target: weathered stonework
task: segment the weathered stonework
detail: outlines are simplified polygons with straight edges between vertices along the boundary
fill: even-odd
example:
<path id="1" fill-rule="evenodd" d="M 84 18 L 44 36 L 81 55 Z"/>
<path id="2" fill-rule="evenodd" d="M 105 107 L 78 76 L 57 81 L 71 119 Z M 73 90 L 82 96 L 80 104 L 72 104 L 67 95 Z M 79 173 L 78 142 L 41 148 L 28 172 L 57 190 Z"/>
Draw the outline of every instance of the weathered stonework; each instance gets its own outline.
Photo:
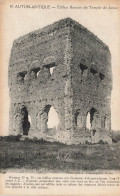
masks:
<path id="1" fill-rule="evenodd" d="M 30 33 L 14 41 L 11 53 L 9 68 L 9 85 L 11 102 L 10 111 L 10 134 L 15 135 L 24 135 L 30 137 L 34 137 L 41 138 L 52 141 L 58 141 L 69 144 L 75 144 L 87 142 L 97 143 L 100 140 L 111 142 L 110 132 L 111 128 L 111 118 L 110 101 L 112 86 L 111 77 L 112 79 L 111 68 L 111 56 L 108 47 L 94 35 L 78 23 L 69 18 L 66 18 L 44 28 Z M 47 124 L 49 111 L 52 105 L 57 112 L 59 119 L 59 123 L 56 129 L 48 129 Z M 88 129 L 87 125 L 87 121 L 88 117 L 90 126 Z M 51 68 L 54 68 L 52 75 L 51 72 Z"/>

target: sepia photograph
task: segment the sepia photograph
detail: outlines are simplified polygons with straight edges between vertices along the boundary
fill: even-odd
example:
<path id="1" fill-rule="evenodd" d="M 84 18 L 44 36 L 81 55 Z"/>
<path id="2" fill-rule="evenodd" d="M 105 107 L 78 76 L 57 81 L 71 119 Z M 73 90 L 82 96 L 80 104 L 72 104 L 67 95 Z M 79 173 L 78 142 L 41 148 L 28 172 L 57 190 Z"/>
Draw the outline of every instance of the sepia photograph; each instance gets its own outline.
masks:
<path id="1" fill-rule="evenodd" d="M 119 1 L 104 2 L 96 1 L 51 1 L 17 1 L 8 0 L 0 3 L 1 15 L 1 36 L 0 93 L 0 170 L 1 176 L 9 174 L 35 174 L 44 175 L 48 174 L 63 175 L 96 174 L 116 174 L 116 190 L 120 185 L 120 109 L 120 100 L 119 96 L 120 88 L 120 64 L 119 60 L 120 42 L 120 24 Z"/>

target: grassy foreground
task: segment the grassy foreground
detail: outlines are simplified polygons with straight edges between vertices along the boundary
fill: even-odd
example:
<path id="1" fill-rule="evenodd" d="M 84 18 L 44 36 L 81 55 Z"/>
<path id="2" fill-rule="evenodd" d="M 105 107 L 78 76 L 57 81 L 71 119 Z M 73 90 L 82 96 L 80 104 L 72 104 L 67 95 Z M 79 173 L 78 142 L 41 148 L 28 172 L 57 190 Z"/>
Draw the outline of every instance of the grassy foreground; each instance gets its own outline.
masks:
<path id="1" fill-rule="evenodd" d="M 72 173 L 76 171 L 83 170 L 98 170 L 96 169 L 103 170 L 116 170 L 120 169 L 120 142 L 115 143 L 111 144 L 104 144 L 86 145 L 88 144 L 82 145 L 67 145 L 59 143 L 55 143 L 47 142 L 42 140 L 34 141 L 30 140 L 20 141 L 19 138 L 8 138 L 6 139 L 0 138 L 0 167 L 1 171 L 8 169 L 18 169 L 33 170 L 33 169 L 43 171 L 61 172 Z"/>

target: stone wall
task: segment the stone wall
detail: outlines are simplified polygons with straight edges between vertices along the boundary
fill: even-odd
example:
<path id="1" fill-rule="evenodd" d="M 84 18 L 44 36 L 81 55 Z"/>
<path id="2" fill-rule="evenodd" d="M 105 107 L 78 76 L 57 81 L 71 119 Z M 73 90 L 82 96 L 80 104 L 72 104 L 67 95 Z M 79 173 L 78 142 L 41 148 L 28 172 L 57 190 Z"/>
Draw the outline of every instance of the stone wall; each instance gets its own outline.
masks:
<path id="1" fill-rule="evenodd" d="M 110 52 L 108 47 L 101 42 L 90 36 L 89 32 L 79 31 L 73 27 L 71 30 L 71 39 L 73 50 L 73 64 L 71 72 L 72 72 L 72 77 L 73 99 L 73 110 L 74 120 L 73 122 L 74 126 L 74 130 L 76 130 L 76 134 L 81 134 L 81 129 L 87 129 L 87 116 L 89 112 L 90 118 L 90 127 L 88 131 L 92 138 L 97 138 L 92 140 L 96 141 L 103 140 L 100 135 L 104 135 L 105 140 L 110 140 L 111 121 L 111 117 L 110 100 L 112 87 L 111 74 L 112 76 L 111 70 L 111 66 L 110 62 L 111 58 Z M 93 134 L 92 129 L 95 133 Z M 82 132 L 82 136 L 84 135 Z M 103 134 L 97 134 L 102 133 Z"/>
<path id="2" fill-rule="evenodd" d="M 110 117 L 110 98 L 112 86 L 111 85 L 111 77 L 110 54 L 108 47 L 104 44 L 95 36 L 85 28 L 71 19 L 67 18 L 57 22 L 42 29 L 30 33 L 14 41 L 11 53 L 9 68 L 9 85 L 11 102 L 10 113 L 10 134 L 17 135 L 19 134 L 31 137 L 43 138 L 47 140 L 58 141 L 69 144 L 74 143 L 82 143 L 87 140 L 89 141 L 98 142 L 101 131 L 105 133 L 110 132 L 110 126 L 111 122 Z M 59 125 L 54 131 L 47 128 L 48 115 L 51 106 L 53 106 L 58 115 L 59 121 Z M 90 130 L 87 130 L 86 123 L 88 112 L 90 112 L 92 123 Z M 95 134 L 91 134 L 93 129 L 95 130 Z"/>

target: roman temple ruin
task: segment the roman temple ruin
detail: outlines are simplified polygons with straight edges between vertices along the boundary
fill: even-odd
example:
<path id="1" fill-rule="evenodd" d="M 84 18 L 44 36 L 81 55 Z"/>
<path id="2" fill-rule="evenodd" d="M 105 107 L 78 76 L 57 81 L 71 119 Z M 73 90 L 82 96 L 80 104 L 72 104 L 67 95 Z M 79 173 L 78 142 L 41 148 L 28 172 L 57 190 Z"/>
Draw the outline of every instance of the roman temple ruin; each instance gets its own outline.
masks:
<path id="1" fill-rule="evenodd" d="M 9 64 L 9 92 L 11 101 L 10 105 L 9 120 L 10 135 L 21 135 L 24 137 L 35 138 L 42 138 L 48 141 L 57 141 L 69 144 L 76 144 L 88 142 L 95 143 L 100 141 L 111 142 L 111 111 L 110 107 L 112 84 L 111 59 L 109 48 L 96 36 L 77 22 L 69 18 L 66 18 L 61 20 L 43 28 L 27 34 L 19 38 L 13 42 Z"/>

